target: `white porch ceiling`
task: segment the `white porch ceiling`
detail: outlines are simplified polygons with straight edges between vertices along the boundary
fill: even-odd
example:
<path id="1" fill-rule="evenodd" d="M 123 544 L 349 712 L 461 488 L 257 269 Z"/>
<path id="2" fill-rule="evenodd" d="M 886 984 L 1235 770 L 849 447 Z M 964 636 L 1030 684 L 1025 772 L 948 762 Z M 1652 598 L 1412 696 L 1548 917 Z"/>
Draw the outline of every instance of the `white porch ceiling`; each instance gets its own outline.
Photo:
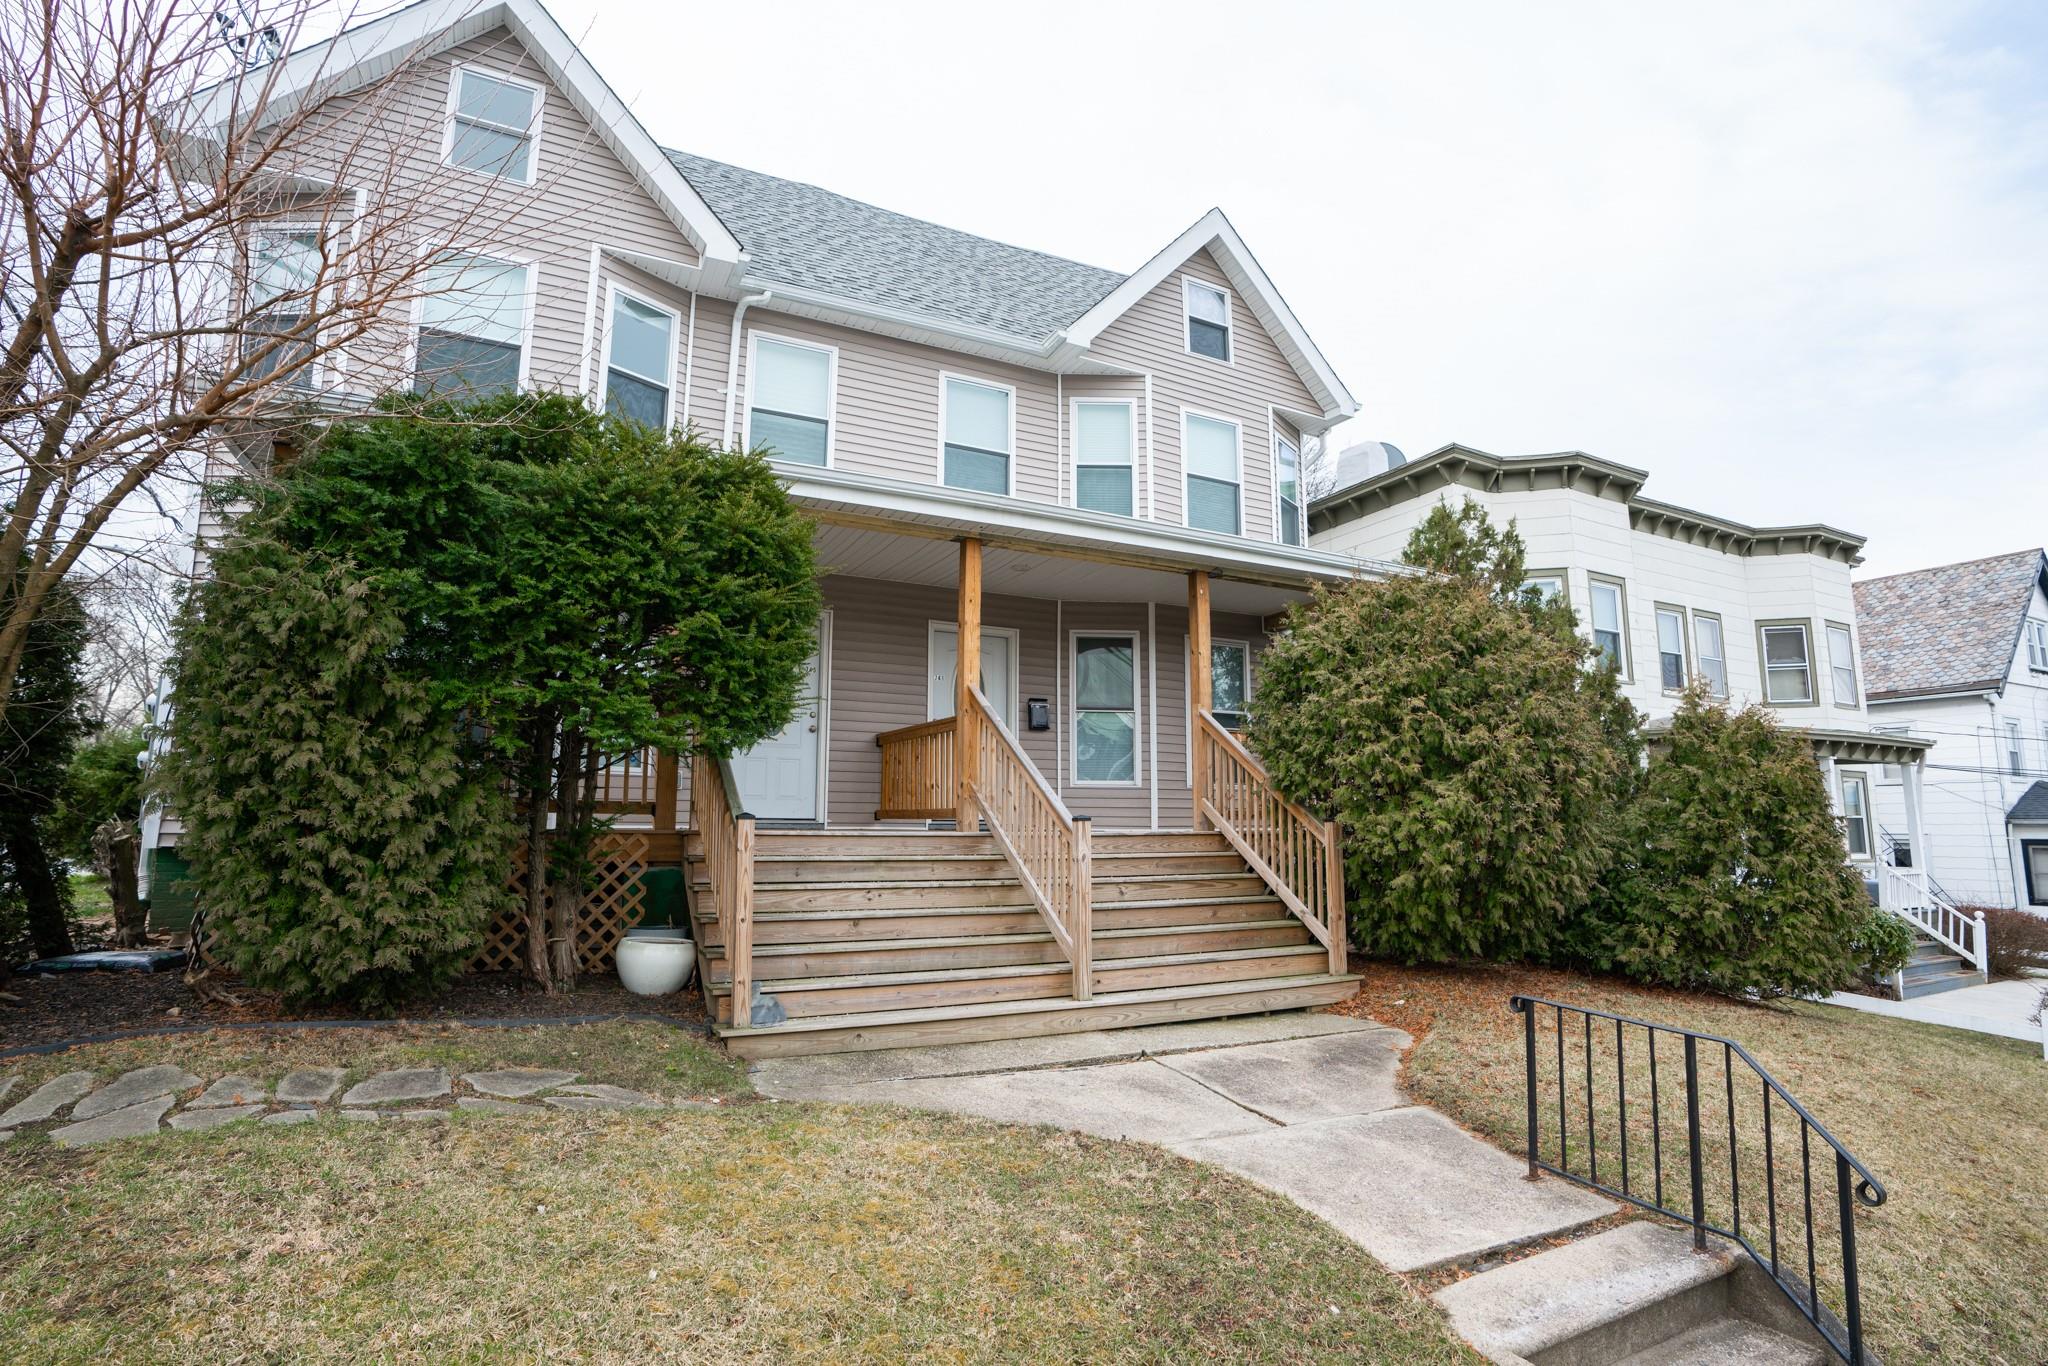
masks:
<path id="1" fill-rule="evenodd" d="M 1151 602 L 1185 606 L 1188 580 L 1182 574 L 990 546 L 983 552 L 984 593 L 1079 602 Z M 951 588 L 956 582 L 959 548 L 956 542 L 832 524 L 817 524 L 813 537 L 821 567 L 828 573 L 867 579 Z M 1304 599 L 1307 593 L 1211 577 L 1212 610 L 1265 616 Z"/>

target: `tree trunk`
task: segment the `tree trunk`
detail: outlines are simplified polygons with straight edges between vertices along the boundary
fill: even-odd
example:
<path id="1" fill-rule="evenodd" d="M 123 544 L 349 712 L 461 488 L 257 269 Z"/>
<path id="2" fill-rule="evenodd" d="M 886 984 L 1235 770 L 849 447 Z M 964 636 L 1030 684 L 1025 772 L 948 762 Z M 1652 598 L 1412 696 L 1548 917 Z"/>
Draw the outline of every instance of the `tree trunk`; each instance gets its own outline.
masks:
<path id="1" fill-rule="evenodd" d="M 527 965 L 534 980 L 551 994 L 556 989 L 550 967 L 547 942 L 548 844 L 548 821 L 555 734 L 552 716 L 534 721 L 526 782 L 527 815 L 525 916 L 527 928 Z"/>
<path id="2" fill-rule="evenodd" d="M 564 733 L 558 770 L 557 832 L 564 842 L 564 857 L 552 871 L 550 889 L 550 942 L 554 979 L 561 989 L 573 989 L 580 965 L 577 937 L 589 847 L 589 805 L 592 793 L 589 767 L 592 757 L 582 732 L 572 729 Z"/>
<path id="3" fill-rule="evenodd" d="M 24 900 L 29 931 L 37 955 L 44 958 L 62 956 L 75 951 L 66 914 L 67 900 L 40 840 L 37 822 L 31 814 L 18 808 L 0 816 L 0 838 L 4 840 Z"/>
<path id="4" fill-rule="evenodd" d="M 146 915 L 138 894 L 139 837 L 135 823 L 118 819 L 104 822 L 93 832 L 92 847 L 99 870 L 106 882 L 112 904 L 115 924 L 114 943 L 119 948 L 134 948 L 143 945 L 146 935 Z"/>

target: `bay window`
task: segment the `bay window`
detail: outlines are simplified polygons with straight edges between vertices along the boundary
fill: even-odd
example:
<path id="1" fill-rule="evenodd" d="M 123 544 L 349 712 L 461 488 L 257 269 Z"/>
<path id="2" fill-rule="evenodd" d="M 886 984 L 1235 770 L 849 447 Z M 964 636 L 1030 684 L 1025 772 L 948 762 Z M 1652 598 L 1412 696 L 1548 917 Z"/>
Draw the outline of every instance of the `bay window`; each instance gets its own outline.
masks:
<path id="1" fill-rule="evenodd" d="M 451 252 L 443 255 L 422 274 L 420 310 L 415 352 L 415 389 L 422 395 L 468 399 L 515 391 L 523 381 L 530 266 L 480 255 Z"/>
<path id="2" fill-rule="evenodd" d="M 1684 614 L 1682 609 L 1659 604 L 1655 609 L 1661 687 L 1668 692 L 1680 692 L 1687 686 L 1688 672 L 1684 638 Z"/>
<path id="3" fill-rule="evenodd" d="M 249 311 L 245 326 L 245 348 L 250 358 L 248 379 L 261 379 L 294 365 L 299 366 L 285 382 L 299 388 L 312 384 L 312 367 L 305 363 L 313 350 L 314 336 L 298 333 L 312 313 L 323 266 L 321 233 L 318 227 L 273 226 L 257 231 L 250 240 L 248 265 Z"/>
<path id="4" fill-rule="evenodd" d="M 664 309 L 642 301 L 620 290 L 612 291 L 607 343 L 605 411 L 659 430 L 668 426 L 677 317 Z"/>
<path id="5" fill-rule="evenodd" d="M 1301 545 L 1303 539 L 1301 491 L 1300 450 L 1298 444 L 1284 436 L 1276 436 L 1276 487 L 1280 542 L 1289 545 Z"/>
<path id="6" fill-rule="evenodd" d="M 952 487 L 1006 495 L 1012 490 L 1011 470 L 1014 441 L 1014 389 L 948 376 L 942 379 L 942 482 Z"/>
<path id="7" fill-rule="evenodd" d="M 1235 535 L 1241 534 L 1241 492 L 1240 429 L 1236 423 L 1183 410 L 1183 457 L 1185 465 L 1185 526 L 1214 531 Z"/>
<path id="8" fill-rule="evenodd" d="M 1591 601 L 1592 633 L 1596 647 L 1608 665 L 1616 670 L 1626 680 L 1629 674 L 1626 628 L 1625 589 L 1620 581 L 1589 576 L 1589 593 Z"/>
<path id="9" fill-rule="evenodd" d="M 1760 626 L 1763 650 L 1766 700 L 1775 704 L 1805 705 L 1813 703 L 1815 698 L 1808 628 L 1803 622 Z"/>
<path id="10" fill-rule="evenodd" d="M 1698 672 L 1705 681 L 1710 696 L 1725 700 L 1729 695 L 1723 627 L 1720 618 L 1712 614 L 1695 612 L 1693 618 L 1695 655 Z"/>
<path id="11" fill-rule="evenodd" d="M 1123 516 L 1132 516 L 1135 508 L 1134 483 L 1135 409 L 1130 401 L 1076 400 L 1073 407 L 1074 451 L 1074 501 L 1076 507 Z"/>
<path id="12" fill-rule="evenodd" d="M 1825 626 L 1835 704 L 1839 706 L 1854 707 L 1859 704 L 1852 635 L 1848 626 L 1837 623 L 1829 623 Z"/>

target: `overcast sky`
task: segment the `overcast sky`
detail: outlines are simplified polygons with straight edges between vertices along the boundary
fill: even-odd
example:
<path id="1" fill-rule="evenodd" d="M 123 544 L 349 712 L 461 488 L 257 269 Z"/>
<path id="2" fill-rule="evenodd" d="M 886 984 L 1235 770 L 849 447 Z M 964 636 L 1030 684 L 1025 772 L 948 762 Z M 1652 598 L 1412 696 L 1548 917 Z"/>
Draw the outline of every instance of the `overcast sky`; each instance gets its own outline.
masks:
<path id="1" fill-rule="evenodd" d="M 1648 495 L 1755 524 L 1824 522 L 1868 536 L 1866 575 L 2007 551 L 2048 541 L 2048 5 L 1863 0 L 1712 4 L 1171 4 L 679 4 L 550 0 L 553 11 L 660 142 L 1119 271 L 1134 269 L 1213 204 L 1223 207 L 1362 405 L 1338 440 L 1388 439 L 1416 456 L 1452 439 L 1502 454 L 1578 448 L 1650 472 Z"/>

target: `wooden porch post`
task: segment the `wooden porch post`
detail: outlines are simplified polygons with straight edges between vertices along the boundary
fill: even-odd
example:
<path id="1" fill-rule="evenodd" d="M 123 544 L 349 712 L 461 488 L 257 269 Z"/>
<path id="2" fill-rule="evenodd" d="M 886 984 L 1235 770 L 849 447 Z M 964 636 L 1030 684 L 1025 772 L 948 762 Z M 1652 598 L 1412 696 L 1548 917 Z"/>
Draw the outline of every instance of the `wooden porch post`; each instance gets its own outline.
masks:
<path id="1" fill-rule="evenodd" d="M 1195 570 L 1188 574 L 1188 624 L 1190 713 L 1187 720 L 1192 766 L 1193 827 L 1198 830 L 1207 828 L 1201 806 L 1207 795 L 1205 749 L 1198 736 L 1197 716 L 1211 709 L 1213 698 L 1209 576 L 1206 571 Z"/>
<path id="2" fill-rule="evenodd" d="M 655 785 L 654 798 L 653 827 L 656 831 L 671 832 L 677 829 L 679 780 L 677 755 L 672 750 L 662 749 L 657 751 L 654 779 Z"/>
<path id="3" fill-rule="evenodd" d="M 960 543 L 958 582 L 954 758 L 956 773 L 956 830 L 971 832 L 980 824 L 971 792 L 977 776 L 978 747 L 970 689 L 978 685 L 981 674 L 982 543 L 976 538 L 963 538 Z"/>

